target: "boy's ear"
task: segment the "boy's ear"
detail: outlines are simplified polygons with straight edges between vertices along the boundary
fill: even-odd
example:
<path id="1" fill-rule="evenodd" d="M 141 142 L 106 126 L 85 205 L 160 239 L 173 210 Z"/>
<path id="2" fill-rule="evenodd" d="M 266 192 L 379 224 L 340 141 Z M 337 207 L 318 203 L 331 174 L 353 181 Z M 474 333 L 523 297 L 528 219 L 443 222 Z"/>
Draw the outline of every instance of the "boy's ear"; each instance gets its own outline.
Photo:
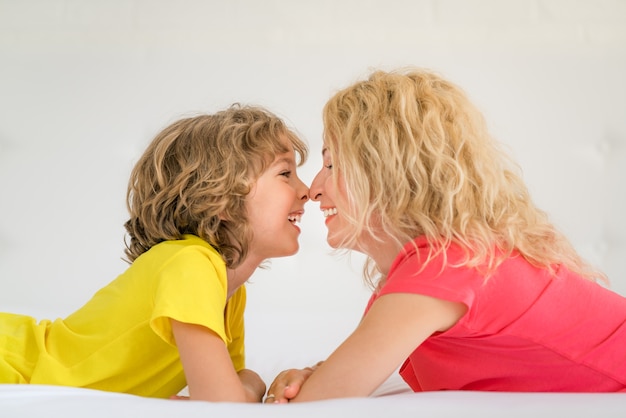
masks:
<path id="1" fill-rule="evenodd" d="M 235 220 L 232 213 L 232 208 L 230 209 L 224 208 L 224 209 L 220 211 L 217 215 L 217 219 L 218 218 L 220 222 L 234 222 Z"/>

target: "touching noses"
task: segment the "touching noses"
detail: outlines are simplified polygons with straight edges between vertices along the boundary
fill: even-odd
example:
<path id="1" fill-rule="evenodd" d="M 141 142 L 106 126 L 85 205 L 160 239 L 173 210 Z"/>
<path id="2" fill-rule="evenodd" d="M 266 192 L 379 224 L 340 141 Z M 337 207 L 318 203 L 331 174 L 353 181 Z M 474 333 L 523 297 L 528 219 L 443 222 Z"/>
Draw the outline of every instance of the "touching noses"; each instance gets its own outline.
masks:
<path id="1" fill-rule="evenodd" d="M 322 196 L 322 186 L 323 182 L 321 180 L 321 170 L 315 177 L 312 182 L 309 191 L 310 200 L 319 201 Z"/>

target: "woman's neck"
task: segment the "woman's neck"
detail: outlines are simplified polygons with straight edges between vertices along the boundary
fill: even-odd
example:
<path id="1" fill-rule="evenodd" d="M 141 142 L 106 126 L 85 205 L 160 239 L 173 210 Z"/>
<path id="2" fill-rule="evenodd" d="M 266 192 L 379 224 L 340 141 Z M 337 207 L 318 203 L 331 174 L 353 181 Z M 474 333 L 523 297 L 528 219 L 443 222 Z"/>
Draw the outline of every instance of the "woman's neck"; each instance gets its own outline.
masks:
<path id="1" fill-rule="evenodd" d="M 396 258 L 403 247 L 404 246 L 400 244 L 394 239 L 390 237 L 380 240 L 374 240 L 364 245 L 362 252 L 368 256 L 373 260 L 381 274 L 386 277 L 390 269 L 393 262 Z"/>

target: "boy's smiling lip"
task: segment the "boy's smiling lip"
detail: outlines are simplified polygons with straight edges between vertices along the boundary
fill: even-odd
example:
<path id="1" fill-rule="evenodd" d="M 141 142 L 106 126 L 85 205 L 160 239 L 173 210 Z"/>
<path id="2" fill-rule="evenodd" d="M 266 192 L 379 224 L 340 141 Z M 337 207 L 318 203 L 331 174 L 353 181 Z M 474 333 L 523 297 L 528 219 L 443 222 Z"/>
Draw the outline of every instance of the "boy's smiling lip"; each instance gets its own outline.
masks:
<path id="1" fill-rule="evenodd" d="M 287 218 L 290 223 L 299 230 L 298 226 L 296 224 L 301 222 L 302 215 L 304 214 L 304 210 L 297 210 L 299 211 L 294 211 L 289 213 Z"/>

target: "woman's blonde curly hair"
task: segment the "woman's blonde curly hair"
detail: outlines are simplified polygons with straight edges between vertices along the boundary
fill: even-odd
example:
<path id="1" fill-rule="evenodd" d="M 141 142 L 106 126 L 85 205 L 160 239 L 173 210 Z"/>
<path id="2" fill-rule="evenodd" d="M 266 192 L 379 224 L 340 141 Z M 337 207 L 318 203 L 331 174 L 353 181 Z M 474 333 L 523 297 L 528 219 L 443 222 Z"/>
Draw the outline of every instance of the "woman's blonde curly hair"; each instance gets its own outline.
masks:
<path id="1" fill-rule="evenodd" d="M 131 262 L 153 246 L 163 241 L 181 239 L 183 234 L 193 234 L 207 241 L 222 255 L 228 267 L 236 267 L 245 259 L 252 233 L 248 225 L 245 201 L 253 183 L 277 155 L 293 149 L 298 156 L 298 166 L 306 162 L 308 147 L 280 118 L 263 108 L 236 104 L 225 110 L 213 114 L 201 115 L 180 120 L 167 127 L 154 138 L 132 170 L 127 191 L 127 206 L 131 217 L 124 225 L 130 238 L 125 251 L 127 261 Z"/>
<path id="2" fill-rule="evenodd" d="M 452 243 L 460 245 L 467 252 L 466 265 L 484 267 L 487 278 L 502 261 L 516 251 L 533 264 L 552 270 L 560 264 L 588 278 L 606 278 L 603 274 L 589 267 L 580 257 L 565 237 L 550 223 L 546 214 L 534 205 L 517 167 L 489 134 L 482 115 L 460 88 L 428 70 L 409 68 L 390 72 L 376 71 L 367 80 L 358 82 L 334 95 L 324 107 L 324 136 L 335 170 L 341 174 L 352 211 L 344 211 L 354 228 L 341 247 L 354 247 L 363 231 L 375 234 L 373 224 L 396 239 L 399 246 L 419 236 L 425 236 L 433 248 L 424 265 Z M 376 286 L 374 277 L 381 274 L 370 258 L 365 267 L 365 277 L 371 285 Z"/>

